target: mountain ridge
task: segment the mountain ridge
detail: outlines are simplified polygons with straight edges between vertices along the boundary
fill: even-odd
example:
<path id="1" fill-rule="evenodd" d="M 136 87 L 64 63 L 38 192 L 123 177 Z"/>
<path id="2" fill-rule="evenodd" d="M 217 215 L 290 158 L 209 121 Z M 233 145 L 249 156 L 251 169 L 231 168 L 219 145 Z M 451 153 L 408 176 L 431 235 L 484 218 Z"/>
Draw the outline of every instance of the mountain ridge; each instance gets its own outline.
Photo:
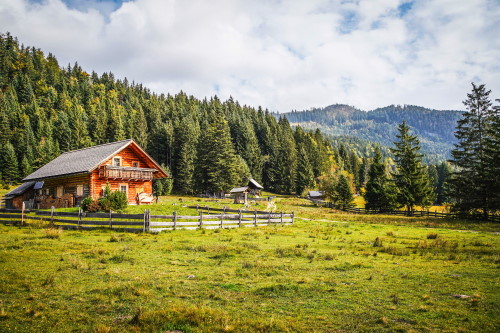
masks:
<path id="1" fill-rule="evenodd" d="M 463 111 L 455 110 L 436 110 L 414 105 L 391 105 L 368 111 L 363 110 L 344 104 L 334 104 L 321 108 L 314 108 L 309 110 L 288 112 L 279 115 L 286 117 L 293 126 L 300 126 L 307 129 L 319 128 L 322 132 L 335 136 L 350 136 L 392 147 L 392 142 L 396 139 L 397 127 L 404 119 L 414 134 L 418 136 L 422 146 L 422 151 L 426 156 L 426 160 L 433 162 L 445 160 L 450 157 L 450 152 L 456 141 L 454 133 L 457 122 Z"/>

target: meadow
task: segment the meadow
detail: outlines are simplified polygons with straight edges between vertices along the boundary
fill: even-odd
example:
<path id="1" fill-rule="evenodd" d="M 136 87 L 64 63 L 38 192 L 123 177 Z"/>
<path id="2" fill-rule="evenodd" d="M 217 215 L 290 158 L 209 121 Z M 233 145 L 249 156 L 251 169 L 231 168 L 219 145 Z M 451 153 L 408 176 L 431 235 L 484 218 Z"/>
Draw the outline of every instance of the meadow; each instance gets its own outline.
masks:
<path id="1" fill-rule="evenodd" d="M 254 204 L 260 209 L 273 208 L 278 211 L 294 212 L 299 217 L 294 225 L 250 228 L 203 230 L 178 230 L 153 234 L 123 233 L 106 229 L 90 231 L 62 231 L 36 222 L 23 227 L 0 224 L 0 332 L 353 332 L 496 332 L 500 330 L 499 242 L 498 226 L 490 223 L 346 214 L 315 206 L 300 198 L 277 197 L 270 208 L 267 203 Z M 185 197 L 167 197 L 149 208 L 154 212 L 190 211 L 186 206 L 193 204 L 235 207 L 228 201 L 208 201 Z M 128 207 L 129 212 L 141 211 L 142 207 Z"/>

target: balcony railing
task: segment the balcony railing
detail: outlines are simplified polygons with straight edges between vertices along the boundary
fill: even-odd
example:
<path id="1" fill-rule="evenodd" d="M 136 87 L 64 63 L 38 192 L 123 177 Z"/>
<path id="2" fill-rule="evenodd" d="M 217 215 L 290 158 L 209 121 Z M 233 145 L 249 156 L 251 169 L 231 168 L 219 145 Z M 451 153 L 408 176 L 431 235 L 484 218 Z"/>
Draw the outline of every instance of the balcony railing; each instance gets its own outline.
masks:
<path id="1" fill-rule="evenodd" d="M 129 167 L 122 167 L 106 165 L 107 166 L 102 166 L 99 170 L 99 177 L 102 178 L 112 179 L 135 180 L 153 180 L 153 173 L 158 170 L 154 169 L 145 168 Z"/>

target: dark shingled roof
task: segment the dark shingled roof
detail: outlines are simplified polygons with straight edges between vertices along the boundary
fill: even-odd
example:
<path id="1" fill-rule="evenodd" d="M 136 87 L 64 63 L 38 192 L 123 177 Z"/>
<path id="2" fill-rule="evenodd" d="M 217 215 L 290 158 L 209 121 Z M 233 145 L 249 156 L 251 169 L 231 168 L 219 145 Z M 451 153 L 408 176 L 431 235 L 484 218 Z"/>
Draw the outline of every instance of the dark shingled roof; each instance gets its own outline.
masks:
<path id="1" fill-rule="evenodd" d="M 22 184 L 16 188 L 12 190 L 6 194 L 5 195 L 6 198 L 14 197 L 22 194 L 34 186 L 35 182 L 36 181 L 31 181 Z"/>
<path id="2" fill-rule="evenodd" d="M 60 176 L 84 173 L 89 173 L 102 163 L 110 158 L 115 154 L 123 149 L 133 142 L 132 138 L 126 140 L 104 144 L 72 151 L 61 154 L 61 155 L 40 168 L 22 180 L 23 182 Z"/>
<path id="3" fill-rule="evenodd" d="M 258 189 L 262 189 L 265 188 L 255 181 L 253 178 L 250 178 L 249 182 L 249 186 L 253 185 L 253 186 Z"/>
<path id="4" fill-rule="evenodd" d="M 230 192 L 230 194 L 235 193 L 243 193 L 247 191 L 248 189 L 248 187 L 240 187 L 238 188 L 233 188 Z"/>

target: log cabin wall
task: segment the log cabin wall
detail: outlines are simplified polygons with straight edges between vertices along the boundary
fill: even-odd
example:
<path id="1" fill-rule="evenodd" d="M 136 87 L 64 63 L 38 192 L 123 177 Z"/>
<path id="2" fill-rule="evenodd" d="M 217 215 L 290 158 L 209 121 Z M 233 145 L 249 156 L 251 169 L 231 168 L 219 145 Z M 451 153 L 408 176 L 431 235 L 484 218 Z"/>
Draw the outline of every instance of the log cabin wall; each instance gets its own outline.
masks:
<path id="1" fill-rule="evenodd" d="M 48 196 L 52 196 L 56 198 L 60 198 L 65 194 L 71 194 L 74 196 L 76 205 L 79 205 L 82 200 L 86 197 L 90 195 L 90 178 L 88 174 L 82 174 L 84 175 L 79 175 L 49 179 L 45 179 L 42 190 L 43 195 Z"/>
<path id="2" fill-rule="evenodd" d="M 152 193 L 152 181 L 138 181 L 122 180 L 118 179 L 116 180 L 112 179 L 100 178 L 98 168 L 92 172 L 91 177 L 91 195 L 94 200 L 100 198 L 103 194 L 103 190 L 105 187 L 107 182 L 109 182 L 112 191 L 120 190 L 121 185 L 127 185 L 127 196 L 129 204 L 136 203 L 137 194 L 143 192 Z"/>

